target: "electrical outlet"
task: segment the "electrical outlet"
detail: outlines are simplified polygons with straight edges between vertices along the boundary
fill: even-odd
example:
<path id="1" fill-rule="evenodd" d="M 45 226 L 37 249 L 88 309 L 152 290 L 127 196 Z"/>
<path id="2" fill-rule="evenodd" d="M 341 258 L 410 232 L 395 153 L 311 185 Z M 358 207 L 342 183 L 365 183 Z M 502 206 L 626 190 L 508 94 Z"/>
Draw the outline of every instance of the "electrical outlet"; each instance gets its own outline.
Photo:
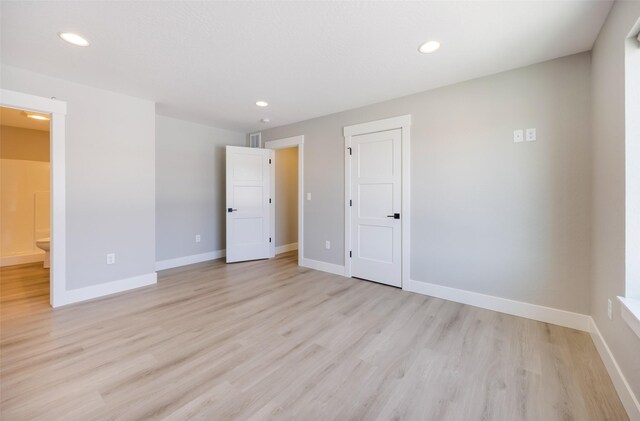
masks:
<path id="1" fill-rule="evenodd" d="M 608 299 L 608 307 L 607 311 L 608 313 L 608 317 L 611 321 L 612 317 L 612 300 L 610 299 Z"/>
<path id="2" fill-rule="evenodd" d="M 520 129 L 519 130 L 515 130 L 513 133 L 513 142 L 515 143 L 519 143 L 524 141 L 524 130 Z"/>
<path id="3" fill-rule="evenodd" d="M 106 264 L 110 265 L 115 264 L 115 253 L 110 253 L 106 255 Z"/>
<path id="4" fill-rule="evenodd" d="M 195 237 L 195 242 L 197 243 L 201 242 L 201 236 L 200 234 L 196 234 Z"/>
<path id="5" fill-rule="evenodd" d="M 527 142 L 536 141 L 536 129 L 534 128 L 529 128 L 527 129 L 526 130 L 526 140 Z"/>
<path id="6" fill-rule="evenodd" d="M 328 251 L 331 247 L 330 241 L 326 241 L 325 243 L 325 247 Z"/>

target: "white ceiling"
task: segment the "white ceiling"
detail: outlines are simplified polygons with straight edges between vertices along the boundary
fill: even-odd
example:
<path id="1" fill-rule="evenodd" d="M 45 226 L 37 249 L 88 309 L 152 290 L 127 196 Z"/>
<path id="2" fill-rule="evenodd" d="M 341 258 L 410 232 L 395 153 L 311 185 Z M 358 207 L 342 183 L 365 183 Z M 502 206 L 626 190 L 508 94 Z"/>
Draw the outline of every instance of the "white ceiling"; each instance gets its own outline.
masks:
<path id="1" fill-rule="evenodd" d="M 240 131 L 252 131 L 265 126 L 258 121 L 265 116 L 271 119 L 270 127 L 324 115 L 591 49 L 612 2 L 591 0 L 561 1 L 514 1 L 358 2 L 354 1 L 300 2 L 55 2 L 1 1 L 1 62 L 50 75 L 156 101 L 158 113 Z M 56 37 L 59 31 L 74 31 L 89 39 L 92 46 L 85 48 L 70 46 Z M 434 38 L 443 44 L 439 51 L 429 56 L 417 53 L 418 44 Z M 262 98 L 271 104 L 263 110 L 253 104 Z"/>

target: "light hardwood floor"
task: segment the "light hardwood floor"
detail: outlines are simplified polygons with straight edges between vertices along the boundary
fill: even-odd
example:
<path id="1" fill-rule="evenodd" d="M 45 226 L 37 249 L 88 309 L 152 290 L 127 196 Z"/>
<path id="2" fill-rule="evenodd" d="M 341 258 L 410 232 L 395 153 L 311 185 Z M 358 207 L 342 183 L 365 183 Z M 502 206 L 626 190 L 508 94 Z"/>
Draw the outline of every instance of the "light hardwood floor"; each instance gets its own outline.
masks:
<path id="1" fill-rule="evenodd" d="M 280 255 L 277 259 L 229 265 L 216 261 L 160 272 L 158 284 L 119 295 L 53 310 L 48 307 L 48 273 L 36 264 L 2 269 L 0 362 L 1 420 L 46 420 L 151 419 L 260 420 L 283 419 L 308 420 L 626 420 L 626 414 L 589 336 L 582 332 L 406 292 L 385 286 L 296 267 L 295 252 Z"/>

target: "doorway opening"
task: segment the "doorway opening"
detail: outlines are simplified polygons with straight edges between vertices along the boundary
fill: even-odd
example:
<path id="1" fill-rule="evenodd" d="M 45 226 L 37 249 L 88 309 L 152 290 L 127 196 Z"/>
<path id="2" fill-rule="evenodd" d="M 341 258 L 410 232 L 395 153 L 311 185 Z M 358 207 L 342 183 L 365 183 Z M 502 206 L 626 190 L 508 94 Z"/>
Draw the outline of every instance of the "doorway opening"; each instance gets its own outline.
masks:
<path id="1" fill-rule="evenodd" d="M 274 235 L 272 255 L 297 252 L 298 265 L 303 267 L 304 200 L 303 202 L 304 188 L 304 135 L 265 142 L 265 148 L 274 150 L 274 162 L 271 180 L 274 195 L 271 219 L 271 231 Z"/>
<path id="2" fill-rule="evenodd" d="M 275 174 L 274 205 L 275 222 L 274 235 L 275 255 L 286 253 L 290 255 L 297 254 L 298 246 L 298 202 L 297 198 L 298 170 L 298 146 L 275 150 L 274 169 Z"/>
<path id="3" fill-rule="evenodd" d="M 65 125 L 66 103 L 52 98 L 45 98 L 4 89 L 0 89 L 0 105 L 2 133 L 0 140 L 0 151 L 2 155 L 2 203 L 0 204 L 2 223 L 12 224 L 11 228 L 3 226 L 0 253 L 2 260 L 2 284 L 3 318 L 8 308 L 4 305 L 8 299 L 16 310 L 32 307 L 29 298 L 37 296 L 39 300 L 54 307 L 60 306 L 68 303 L 65 279 L 66 270 L 65 139 Z M 33 289 L 27 292 L 20 286 L 24 277 L 33 277 Z M 16 264 L 33 265 L 32 271 L 13 270 Z M 37 131 L 38 127 L 43 133 L 26 132 L 22 129 Z M 18 293 L 28 294 L 23 297 L 16 297 Z M 32 126 L 35 121 L 41 125 Z"/>
<path id="4" fill-rule="evenodd" d="M 50 129 L 50 118 L 48 114 L 38 113 L 16 108 L 0 107 L 0 261 L 2 284 L 0 299 L 6 312 L 17 306 L 27 305 L 31 307 L 40 304 L 48 305 L 50 298 Z"/>

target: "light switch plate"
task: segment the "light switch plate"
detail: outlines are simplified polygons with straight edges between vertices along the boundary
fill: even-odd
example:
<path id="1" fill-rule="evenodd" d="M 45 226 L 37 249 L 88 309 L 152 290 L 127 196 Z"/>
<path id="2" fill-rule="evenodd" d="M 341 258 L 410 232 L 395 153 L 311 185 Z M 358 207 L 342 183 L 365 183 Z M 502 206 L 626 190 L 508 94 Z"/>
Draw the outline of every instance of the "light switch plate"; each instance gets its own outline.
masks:
<path id="1" fill-rule="evenodd" d="M 526 130 L 526 141 L 530 142 L 531 141 L 536 141 L 536 128 L 529 128 L 527 129 Z"/>
<path id="2" fill-rule="evenodd" d="M 115 253 L 110 253 L 106 255 L 106 264 L 110 265 L 115 264 Z"/>
<path id="3" fill-rule="evenodd" d="M 311 193 L 307 193 L 307 200 L 310 201 L 311 201 Z"/>
<path id="4" fill-rule="evenodd" d="M 524 141 L 524 130 L 520 129 L 518 130 L 514 130 L 513 135 L 513 139 L 514 143 L 519 143 Z"/>

